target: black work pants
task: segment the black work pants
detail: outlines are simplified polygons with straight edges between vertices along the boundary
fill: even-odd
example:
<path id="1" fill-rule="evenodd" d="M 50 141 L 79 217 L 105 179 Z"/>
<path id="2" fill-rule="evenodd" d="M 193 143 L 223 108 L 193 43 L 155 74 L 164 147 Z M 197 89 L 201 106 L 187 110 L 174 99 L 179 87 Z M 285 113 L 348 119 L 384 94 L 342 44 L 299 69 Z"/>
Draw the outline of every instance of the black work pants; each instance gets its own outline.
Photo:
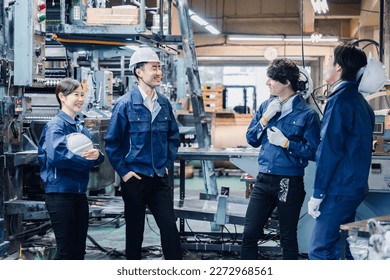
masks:
<path id="1" fill-rule="evenodd" d="M 251 194 L 246 214 L 241 252 L 241 259 L 258 259 L 258 241 L 263 232 L 263 229 L 270 215 L 277 206 L 278 212 L 281 247 L 283 254 L 283 259 L 291 260 L 298 259 L 299 254 L 297 238 L 297 228 L 300 212 L 305 196 L 304 184 L 302 176 L 283 176 L 259 173 L 255 184 Z"/>
<path id="2" fill-rule="evenodd" d="M 173 206 L 172 192 L 173 190 L 169 185 L 168 180 L 168 176 L 160 177 L 156 176 L 150 177 L 139 174 L 143 178 L 140 180 L 133 177 L 126 182 L 121 182 L 121 191 L 125 206 L 126 236 L 126 258 L 132 260 L 141 259 L 141 252 L 143 239 L 146 207 L 147 206 L 153 215 L 160 230 L 161 242 L 163 253 L 166 260 L 175 260 L 182 259 L 182 254 L 179 234 L 177 229 Z"/>
<path id="3" fill-rule="evenodd" d="M 89 208 L 86 194 L 60 193 L 50 193 L 45 196 L 46 209 L 47 208 L 50 218 L 52 227 L 54 231 L 56 242 L 56 253 L 53 259 L 62 260 L 83 260 L 85 255 L 87 233 L 88 229 L 89 213 Z"/>

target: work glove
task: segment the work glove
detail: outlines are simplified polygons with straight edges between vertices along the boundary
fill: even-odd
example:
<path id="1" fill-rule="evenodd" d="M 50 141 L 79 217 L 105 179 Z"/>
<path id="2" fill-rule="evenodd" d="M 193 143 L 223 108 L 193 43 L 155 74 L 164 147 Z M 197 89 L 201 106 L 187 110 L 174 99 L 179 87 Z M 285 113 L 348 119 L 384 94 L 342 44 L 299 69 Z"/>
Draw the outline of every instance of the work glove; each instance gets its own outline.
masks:
<path id="1" fill-rule="evenodd" d="M 273 126 L 271 129 L 267 129 L 267 133 L 268 139 L 270 143 L 277 146 L 281 146 L 283 148 L 287 148 L 289 144 L 289 141 L 284 135 L 277 127 Z"/>
<path id="2" fill-rule="evenodd" d="M 309 214 L 315 219 L 319 217 L 321 213 L 319 210 L 320 205 L 323 199 L 324 198 L 317 199 L 319 198 L 315 198 L 312 196 L 309 201 L 308 204 L 308 214 Z"/>
<path id="3" fill-rule="evenodd" d="M 269 103 L 267 108 L 263 114 L 261 120 L 262 124 L 265 125 L 279 112 L 280 112 L 282 107 L 280 102 L 279 98 L 275 98 Z"/>

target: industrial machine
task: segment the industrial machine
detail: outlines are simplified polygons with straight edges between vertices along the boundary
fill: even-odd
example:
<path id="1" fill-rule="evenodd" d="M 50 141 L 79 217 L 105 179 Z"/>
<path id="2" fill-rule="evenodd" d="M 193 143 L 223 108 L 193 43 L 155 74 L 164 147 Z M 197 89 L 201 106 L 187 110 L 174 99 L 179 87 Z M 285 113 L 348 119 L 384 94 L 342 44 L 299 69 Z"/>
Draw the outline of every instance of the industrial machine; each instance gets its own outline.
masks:
<path id="1" fill-rule="evenodd" d="M 44 188 L 39 175 L 39 167 L 37 157 L 37 146 L 42 129 L 49 120 L 57 114 L 59 107 L 54 92 L 59 81 L 66 77 L 72 77 L 80 81 L 86 93 L 86 103 L 78 117 L 90 131 L 94 145 L 104 153 L 104 138 L 115 100 L 128 89 L 134 86 L 134 78 L 128 67 L 130 56 L 135 50 L 127 47 L 130 41 L 133 48 L 140 44 L 147 44 L 159 50 L 162 40 L 175 44 L 180 43 L 180 36 L 169 36 L 170 26 L 164 20 L 170 19 L 170 9 L 147 8 L 144 1 L 132 1 L 131 5 L 115 6 L 106 6 L 106 1 L 57 0 L 50 1 L 38 0 L 0 0 L 0 156 L 1 160 L 0 187 L 0 257 L 6 252 L 18 251 L 20 242 L 35 234 L 44 234 L 50 225 L 44 203 Z M 106 156 L 104 163 L 91 170 L 87 194 L 92 197 L 104 194 L 120 183 Z M 166 74 L 163 78 L 161 91 L 171 99 L 176 98 L 174 61 L 177 49 L 170 46 L 161 52 Z M 161 23 L 155 16 L 153 33 L 146 28 L 146 14 L 161 15 Z"/>
<path id="2" fill-rule="evenodd" d="M 239 242 L 232 244 L 224 244 L 223 237 L 220 243 L 209 246 L 204 241 L 194 239 L 193 233 L 185 232 L 185 219 L 209 221 L 213 232 L 220 237 L 224 224 L 242 225 L 248 200 L 233 198 L 217 187 L 214 165 L 215 160 L 227 160 L 254 177 L 257 172 L 257 150 L 241 148 L 233 149 L 211 149 L 211 141 L 201 91 L 192 31 L 189 18 L 187 0 L 176 0 L 182 36 L 171 35 L 170 12 L 172 1 L 155 1 L 169 3 L 168 8 L 153 9 L 145 6 L 145 1 L 131 1 L 131 7 L 117 8 L 106 6 L 106 1 L 57 0 L 50 1 L 36 0 L 0 0 L 0 171 L 0 257 L 6 252 L 14 252 L 19 248 L 20 242 L 34 234 L 44 234 L 50 226 L 43 199 L 44 189 L 40 179 L 37 158 L 37 145 L 43 126 L 58 112 L 58 103 L 54 94 L 55 87 L 62 78 L 72 77 L 81 81 L 87 97 L 84 108 L 78 116 L 90 131 L 94 144 L 104 152 L 104 138 L 115 99 L 134 85 L 134 78 L 129 70 L 129 58 L 134 50 L 130 48 L 142 44 L 147 44 L 159 51 L 164 64 L 164 74 L 161 90 L 174 104 L 177 97 L 184 96 L 188 82 L 195 123 L 189 132 L 191 145 L 195 138 L 198 149 L 181 148 L 177 158 L 181 165 L 181 174 L 184 174 L 185 161 L 189 159 L 201 160 L 205 194 L 195 201 L 185 197 L 185 187 L 184 178 L 180 178 L 180 197 L 175 200 L 175 211 L 180 221 L 180 226 L 184 247 L 195 250 L 211 250 L 226 251 L 239 250 Z M 375 134 L 376 146 L 370 176 L 370 194 L 358 213 L 359 218 L 381 215 L 387 209 L 390 192 L 389 117 L 387 113 L 378 116 Z M 117 187 L 119 181 L 107 159 L 103 164 L 91 171 L 88 189 L 90 196 L 100 196 L 109 186 Z M 306 253 L 313 220 L 307 214 L 305 201 L 298 229 L 301 251 Z M 305 179 L 307 196 L 310 198 L 315 166 L 309 165 Z M 153 18 L 153 26 L 146 26 L 148 12 Z M 178 58 L 178 51 L 183 51 L 184 58 Z"/>

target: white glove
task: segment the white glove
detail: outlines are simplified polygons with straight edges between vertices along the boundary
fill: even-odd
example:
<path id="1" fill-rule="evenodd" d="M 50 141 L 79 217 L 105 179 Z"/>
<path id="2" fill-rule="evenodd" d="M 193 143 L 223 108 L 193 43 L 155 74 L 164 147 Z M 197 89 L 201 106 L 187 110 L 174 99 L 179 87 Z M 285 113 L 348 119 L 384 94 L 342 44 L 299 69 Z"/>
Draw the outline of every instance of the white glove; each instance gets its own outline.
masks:
<path id="1" fill-rule="evenodd" d="M 277 146 L 281 146 L 283 148 L 287 148 L 289 143 L 289 141 L 284 135 L 277 127 L 273 126 L 271 129 L 267 129 L 267 133 L 268 139 L 270 143 Z"/>
<path id="2" fill-rule="evenodd" d="M 262 116 L 262 123 L 266 125 L 277 113 L 281 111 L 282 106 L 281 106 L 279 98 L 275 98 L 275 99 L 271 101 L 268 105 L 267 109 L 265 111 Z"/>
<path id="3" fill-rule="evenodd" d="M 323 199 L 319 199 L 312 197 L 311 197 L 308 203 L 308 214 L 309 214 L 315 219 L 320 216 L 321 212 L 319 210 L 320 205 Z"/>

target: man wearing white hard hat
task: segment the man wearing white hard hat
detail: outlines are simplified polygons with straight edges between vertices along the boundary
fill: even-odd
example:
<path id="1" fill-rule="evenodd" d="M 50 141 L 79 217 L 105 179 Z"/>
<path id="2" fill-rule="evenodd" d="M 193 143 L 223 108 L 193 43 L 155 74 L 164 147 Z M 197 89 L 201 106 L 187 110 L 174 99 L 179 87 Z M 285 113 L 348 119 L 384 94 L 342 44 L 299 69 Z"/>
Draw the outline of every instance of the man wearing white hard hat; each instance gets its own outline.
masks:
<path id="1" fill-rule="evenodd" d="M 182 259 L 182 254 L 179 234 L 177 229 L 173 206 L 172 194 L 173 190 L 168 181 L 168 173 L 173 165 L 179 144 L 179 136 L 178 127 L 169 100 L 157 91 L 162 79 L 161 63 L 159 57 L 151 48 L 145 47 L 135 51 L 130 60 L 130 66 L 138 81 L 138 85 L 118 99 L 112 111 L 112 115 L 105 139 L 106 152 L 110 162 L 121 178 L 121 192 L 125 207 L 126 233 L 126 259 L 142 259 L 141 251 L 142 247 L 146 205 L 152 213 L 160 230 L 162 248 L 165 259 L 175 260 Z"/>

